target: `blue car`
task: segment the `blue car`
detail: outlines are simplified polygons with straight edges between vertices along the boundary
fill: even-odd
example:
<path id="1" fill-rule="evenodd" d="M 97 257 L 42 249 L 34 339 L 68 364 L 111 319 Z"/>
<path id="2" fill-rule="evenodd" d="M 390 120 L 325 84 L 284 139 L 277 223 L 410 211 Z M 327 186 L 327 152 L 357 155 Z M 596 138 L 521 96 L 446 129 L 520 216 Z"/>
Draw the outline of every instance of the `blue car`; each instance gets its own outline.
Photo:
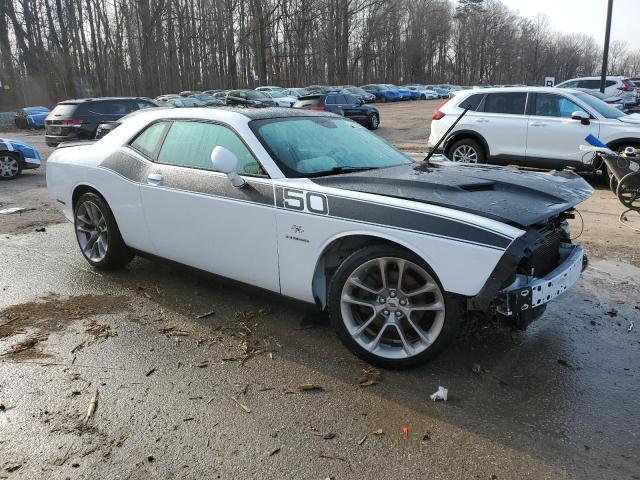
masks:
<path id="1" fill-rule="evenodd" d="M 39 167 L 41 163 L 41 158 L 37 150 L 30 145 L 20 141 L 7 139 L 0 139 L 0 180 L 8 180 L 16 178 L 21 173 L 23 169 L 34 169 Z"/>
<path id="2" fill-rule="evenodd" d="M 371 84 L 360 87 L 365 91 L 374 95 L 375 95 L 377 101 L 387 102 L 390 101 L 398 101 L 402 99 L 401 95 L 396 89 L 395 91 L 388 88 L 385 85 Z"/>
<path id="3" fill-rule="evenodd" d="M 49 108 L 38 106 L 40 107 L 27 107 L 17 110 L 14 122 L 16 126 L 21 129 L 45 128 L 45 119 L 50 112 Z"/>
<path id="4" fill-rule="evenodd" d="M 449 98 L 449 90 L 446 89 L 441 87 L 431 85 L 426 87 L 431 90 L 436 92 L 439 96 L 439 98 Z"/>
<path id="5" fill-rule="evenodd" d="M 406 88 L 397 86 L 392 84 L 384 84 L 384 86 L 393 91 L 397 91 L 400 95 L 402 100 L 409 100 L 412 98 L 412 94 L 410 90 Z"/>

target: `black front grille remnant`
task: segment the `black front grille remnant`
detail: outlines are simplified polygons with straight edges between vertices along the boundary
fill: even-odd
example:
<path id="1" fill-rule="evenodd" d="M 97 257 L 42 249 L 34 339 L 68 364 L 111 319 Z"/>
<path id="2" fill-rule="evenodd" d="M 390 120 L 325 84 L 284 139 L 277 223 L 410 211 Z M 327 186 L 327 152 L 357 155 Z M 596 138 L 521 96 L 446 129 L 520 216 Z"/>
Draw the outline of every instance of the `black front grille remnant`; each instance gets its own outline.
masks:
<path id="1" fill-rule="evenodd" d="M 525 256 L 518 266 L 518 272 L 525 275 L 539 278 L 543 277 L 552 271 L 559 264 L 559 254 L 560 244 L 567 241 L 565 232 L 559 225 L 554 223 L 533 229 L 528 232 L 529 239 L 530 243 Z"/>

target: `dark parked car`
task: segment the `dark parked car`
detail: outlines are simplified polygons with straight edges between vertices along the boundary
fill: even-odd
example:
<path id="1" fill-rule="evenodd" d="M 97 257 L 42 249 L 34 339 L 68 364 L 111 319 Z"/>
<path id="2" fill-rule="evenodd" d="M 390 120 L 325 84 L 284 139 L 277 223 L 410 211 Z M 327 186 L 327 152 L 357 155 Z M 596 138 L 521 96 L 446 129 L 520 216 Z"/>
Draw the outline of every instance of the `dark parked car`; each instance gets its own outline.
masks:
<path id="1" fill-rule="evenodd" d="M 366 103 L 370 103 L 375 101 L 376 97 L 374 94 L 367 92 L 363 89 L 359 87 L 349 86 L 343 86 L 340 92 L 341 93 L 349 94 L 354 96 L 362 100 Z"/>
<path id="2" fill-rule="evenodd" d="M 106 98 L 97 98 L 70 100 L 60 102 L 45 119 L 45 141 L 48 146 L 56 146 L 62 142 L 89 139 L 94 139 L 99 124 L 116 120 L 132 112 L 140 109 L 157 107 L 159 105 L 148 98 L 136 97 L 110 97 Z"/>
<path id="3" fill-rule="evenodd" d="M 373 130 L 378 128 L 380 119 L 378 110 L 371 106 L 365 105 L 363 101 L 352 95 L 340 93 L 331 93 L 329 94 L 317 94 L 300 97 L 294 105 L 294 108 L 303 108 L 315 110 L 326 111 L 339 114 L 351 119 Z"/>
<path id="4" fill-rule="evenodd" d="M 112 131 L 118 127 L 125 121 L 130 118 L 139 114 L 145 110 L 137 110 L 117 120 L 112 121 L 103 123 L 99 125 L 96 132 L 95 139 L 97 140 L 102 138 Z M 162 108 L 171 109 L 176 107 L 170 104 L 169 104 L 165 104 L 158 108 Z"/>
<path id="5" fill-rule="evenodd" d="M 255 107 L 259 108 L 264 107 L 272 107 L 277 105 L 271 98 L 261 91 L 251 90 L 233 90 L 228 92 L 226 99 L 226 105 L 233 106 Z"/>
<path id="6" fill-rule="evenodd" d="M 48 108 L 40 106 L 36 107 L 27 107 L 17 110 L 14 122 L 16 127 L 22 129 L 40 128 L 39 129 L 44 128 L 44 121 L 50 111 Z"/>

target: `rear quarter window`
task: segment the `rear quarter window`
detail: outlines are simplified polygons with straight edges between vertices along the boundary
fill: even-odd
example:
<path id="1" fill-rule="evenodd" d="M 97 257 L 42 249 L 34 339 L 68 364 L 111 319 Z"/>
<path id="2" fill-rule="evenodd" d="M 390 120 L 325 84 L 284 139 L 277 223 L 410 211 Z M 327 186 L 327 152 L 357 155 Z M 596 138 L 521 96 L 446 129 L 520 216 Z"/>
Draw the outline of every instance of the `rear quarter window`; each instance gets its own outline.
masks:
<path id="1" fill-rule="evenodd" d="M 523 92 L 510 92 L 508 93 L 493 93 L 487 94 L 484 103 L 484 107 L 483 111 L 487 113 L 518 114 L 524 114 L 527 93 Z"/>
<path id="2" fill-rule="evenodd" d="M 474 94 L 463 100 L 459 105 L 460 108 L 464 109 L 468 107 L 472 111 L 476 111 L 485 95 L 483 94 Z"/>
<path id="3" fill-rule="evenodd" d="M 131 143 L 131 147 L 150 158 L 154 157 L 167 126 L 167 122 L 159 122 L 149 126 L 138 135 Z"/>

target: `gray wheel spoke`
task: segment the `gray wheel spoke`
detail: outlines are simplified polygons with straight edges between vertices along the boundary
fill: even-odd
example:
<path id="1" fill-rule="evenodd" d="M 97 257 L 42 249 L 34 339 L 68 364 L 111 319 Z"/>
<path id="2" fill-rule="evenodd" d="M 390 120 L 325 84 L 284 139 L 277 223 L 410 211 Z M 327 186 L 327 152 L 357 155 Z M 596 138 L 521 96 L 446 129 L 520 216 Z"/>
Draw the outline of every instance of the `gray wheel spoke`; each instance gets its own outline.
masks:
<path id="1" fill-rule="evenodd" d="M 350 295 L 343 295 L 342 300 L 351 304 L 364 306 L 372 308 L 374 310 L 376 309 L 374 303 L 369 301 L 363 300 L 353 297 Z"/>
<path id="2" fill-rule="evenodd" d="M 405 336 L 405 335 L 402 329 L 399 324 L 393 324 L 396 329 L 400 338 L 402 345 L 403 350 L 405 351 L 408 356 L 412 356 L 414 354 L 414 350 L 410 343 Z"/>
<path id="3" fill-rule="evenodd" d="M 412 297 L 417 295 L 436 291 L 438 289 L 437 285 L 436 285 L 432 283 L 427 283 L 427 284 L 423 286 L 409 292 L 404 292 L 404 295 L 408 297 Z"/>
<path id="4" fill-rule="evenodd" d="M 382 288 L 383 290 L 387 288 L 386 270 L 386 266 L 387 264 L 386 260 L 381 258 L 382 259 L 378 259 L 378 264 L 380 271 L 381 278 L 382 284 Z"/>
<path id="5" fill-rule="evenodd" d="M 364 284 L 359 278 L 355 277 L 350 277 L 349 280 L 353 285 L 361 289 L 373 294 L 377 294 L 381 292 L 382 290 L 383 289 L 376 290 Z"/>
<path id="6" fill-rule="evenodd" d="M 371 352 L 372 352 L 377 348 L 384 333 L 386 329 L 389 325 L 388 323 L 384 323 L 381 327 L 380 330 L 374 339 L 367 345 L 367 349 Z"/>
<path id="7" fill-rule="evenodd" d="M 408 308 L 411 312 L 416 311 L 439 311 L 443 310 L 444 307 L 442 303 L 438 302 L 434 303 L 425 305 L 412 305 Z"/>
<path id="8" fill-rule="evenodd" d="M 398 268 L 397 290 L 402 292 L 401 284 L 402 286 L 402 281 L 407 261 L 405 260 L 399 260 L 397 264 Z"/>
<path id="9" fill-rule="evenodd" d="M 420 338 L 423 343 L 427 345 L 429 345 L 432 343 L 431 336 L 427 333 L 421 328 L 417 325 L 415 323 L 410 317 L 409 315 L 406 315 L 406 318 L 411 327 Z"/>
<path id="10" fill-rule="evenodd" d="M 352 335 L 357 337 L 358 336 L 362 335 L 362 334 L 372 323 L 376 318 L 378 314 L 377 312 L 374 312 L 371 317 L 368 318 L 358 329 L 354 331 Z"/>

